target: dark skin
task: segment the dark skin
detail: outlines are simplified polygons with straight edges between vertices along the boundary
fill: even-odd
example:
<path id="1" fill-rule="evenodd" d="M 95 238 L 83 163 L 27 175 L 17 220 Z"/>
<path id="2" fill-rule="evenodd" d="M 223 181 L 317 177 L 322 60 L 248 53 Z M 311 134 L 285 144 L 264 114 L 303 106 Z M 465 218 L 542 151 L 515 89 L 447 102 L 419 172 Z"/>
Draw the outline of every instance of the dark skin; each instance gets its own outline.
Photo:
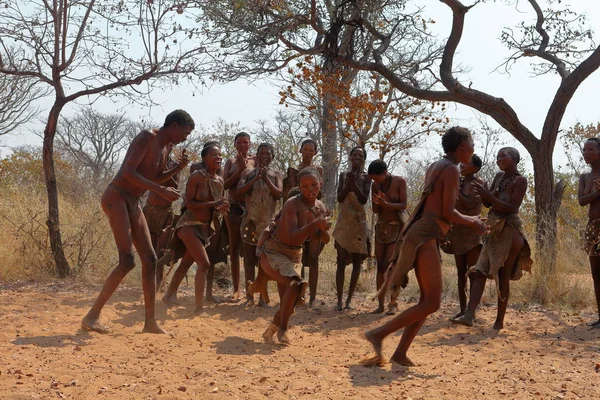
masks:
<path id="1" fill-rule="evenodd" d="M 273 155 L 268 147 L 260 147 L 257 154 L 257 168 L 250 170 L 247 169 L 242 175 L 238 184 L 237 193 L 246 195 L 246 204 L 250 205 L 254 185 L 260 181 L 264 182 L 268 188 L 271 195 L 275 200 L 279 200 L 283 195 L 283 173 L 279 171 L 270 170 L 269 166 L 273 158 Z M 255 280 L 255 269 L 258 264 L 257 247 L 244 242 L 244 265 L 246 285 L 246 291 L 247 305 L 254 302 L 253 295 L 248 287 L 249 283 Z M 261 295 L 260 305 L 264 307 L 267 300 Z M 266 288 L 263 288 L 259 291 L 266 293 Z M 274 208 L 271 213 L 275 214 Z"/>
<path id="2" fill-rule="evenodd" d="M 199 172 L 195 172 L 190 177 L 188 181 L 184 200 L 186 208 L 192 212 L 195 219 L 209 224 L 212 220 L 214 211 L 224 214 L 228 211 L 229 205 L 226 199 L 216 200 L 211 193 L 208 183 L 208 179 Z M 206 276 L 210 263 L 204 244 L 196 235 L 192 226 L 185 226 L 178 229 L 176 233 L 185 245 L 187 250 L 192 256 L 198 267 L 195 279 L 195 297 L 196 307 L 193 314 L 199 315 L 203 313 L 204 297 L 204 292 L 206 280 Z M 222 158 L 220 147 L 212 147 L 203 158 L 206 165 L 206 170 L 212 179 L 224 180 L 216 173 L 220 167 Z"/>
<path id="3" fill-rule="evenodd" d="M 342 204 L 350 192 L 355 193 L 358 200 L 362 205 L 366 204 L 370 193 L 371 181 L 369 177 L 363 171 L 365 160 L 365 155 L 363 149 L 355 149 L 350 157 L 351 171 L 341 173 L 339 179 L 339 184 L 337 190 L 337 201 Z M 356 253 L 349 254 L 348 251 L 336 245 L 337 255 L 336 284 L 338 302 L 335 310 L 342 311 L 342 303 L 345 274 L 346 261 L 350 256 L 352 259 L 352 270 L 348 294 L 345 305 L 345 309 L 351 309 L 351 300 L 355 290 L 359 278 L 363 255 Z"/>
<path id="4" fill-rule="evenodd" d="M 498 192 L 498 184 L 503 176 L 510 177 L 517 173 L 517 160 L 504 150 L 499 150 L 497 157 L 497 164 L 501 171 L 495 176 L 491 190 L 477 182 L 473 183 L 474 190 L 481 198 L 483 205 L 498 213 L 511 214 L 517 214 L 527 189 L 527 179 L 522 176 L 517 176 L 502 192 Z M 498 301 L 497 317 L 493 327 L 496 331 L 503 329 L 505 316 L 510 292 L 510 280 L 513 274 L 518 255 L 525 243 L 523 236 L 515 229 L 513 236 L 511 248 L 505 262 L 498 274 L 500 294 Z M 467 326 L 472 326 L 475 319 L 475 312 L 481 300 L 485 287 L 487 277 L 478 271 L 472 273 L 473 279 L 471 286 L 470 297 L 465 315 L 450 320 L 455 323 Z"/>
<path id="5" fill-rule="evenodd" d="M 471 162 L 466 164 L 460 163 L 460 171 L 464 181 L 458 193 L 458 197 L 456 207 L 459 212 L 469 215 L 471 215 L 470 210 L 481 209 L 481 199 L 474 193 L 473 182 L 483 185 L 483 181 L 473 175 L 480 169 Z M 479 257 L 482 245 L 477 245 L 465 254 L 458 255 L 454 255 L 457 271 L 458 293 L 459 298 L 460 312 L 452 318 L 457 318 L 465 314 L 467 302 L 466 291 L 467 272 L 469 267 L 475 265 Z M 474 278 L 470 277 L 471 285 Z"/>
<path id="6" fill-rule="evenodd" d="M 105 333 L 110 330 L 99 321 L 101 311 L 124 277 L 135 267 L 133 249 L 135 247 L 142 263 L 142 281 L 145 309 L 145 320 L 143 332 L 150 333 L 166 333 L 157 323 L 155 318 L 156 258 L 147 224 L 140 206 L 130 213 L 123 196 L 110 185 L 102 196 L 101 205 L 108 218 L 119 253 L 119 262 L 116 268 L 111 272 L 94 304 L 82 321 L 82 329 Z M 174 168 L 166 170 L 170 142 L 176 144 L 185 141 L 193 129 L 189 126 L 182 126 L 174 122 L 170 126 L 151 131 L 143 131 L 135 137 L 126 154 L 122 166 L 111 183 L 126 192 L 139 197 L 149 190 L 157 193 L 168 201 L 174 201 L 180 196 L 174 188 L 161 185 L 185 167 L 189 161 L 184 152 Z"/>
<path id="7" fill-rule="evenodd" d="M 225 164 L 223 173 L 225 190 L 228 190 L 228 197 L 230 201 L 243 203 L 245 199 L 245 194 L 239 194 L 237 191 L 238 184 L 242 174 L 247 168 L 253 169 L 256 164 L 256 156 L 249 154 L 251 142 L 249 137 L 245 136 L 240 136 L 234 143 L 237 153 L 235 157 L 229 158 Z M 240 300 L 240 259 L 241 243 L 240 224 L 235 222 L 228 216 L 225 217 L 228 229 L 231 269 L 233 285 L 233 291 L 232 300 Z"/>
<path id="8" fill-rule="evenodd" d="M 163 296 L 162 300 L 169 308 L 178 305 L 177 298 L 177 290 L 183 280 L 187 276 L 187 272 L 194 262 L 194 258 L 187 249 L 172 277 L 168 287 Z M 222 301 L 213 295 L 213 287 L 215 263 L 214 260 L 218 251 L 217 247 L 219 244 L 217 240 L 212 240 L 206 250 L 210 263 L 206 276 L 206 294 L 205 301 L 218 304 Z M 190 169 L 190 176 L 195 172 L 206 168 L 205 162 L 193 163 Z M 220 167 L 216 173 L 220 175 L 222 171 Z M 216 238 L 217 232 L 214 238 Z"/>
<path id="9" fill-rule="evenodd" d="M 591 171 L 580 175 L 578 194 L 579 205 L 584 206 L 589 205 L 588 217 L 590 221 L 600 218 L 600 146 L 594 141 L 586 141 L 583 148 L 583 156 L 586 163 L 591 166 Z M 589 256 L 591 270 L 593 279 L 595 296 L 598 313 L 598 320 L 587 325 L 595 329 L 600 329 L 600 256 Z"/>
<path id="10" fill-rule="evenodd" d="M 406 182 L 403 177 L 391 175 L 388 171 L 378 175 L 373 174 L 368 176 L 373 180 L 372 189 L 372 204 L 373 212 L 377 214 L 380 221 L 394 222 L 400 220 L 399 212 L 404 211 L 407 205 L 407 195 Z M 384 281 L 386 271 L 394 251 L 395 243 L 389 243 L 385 244 L 375 241 L 375 254 L 377 262 L 377 271 L 376 280 L 377 290 L 379 290 Z M 373 313 L 382 313 L 384 310 L 384 297 L 378 297 L 378 307 Z M 395 300 L 390 305 L 390 313 L 397 307 Z"/>
<path id="11" fill-rule="evenodd" d="M 157 258 L 160 259 L 164 252 L 164 250 L 167 246 L 172 229 L 172 227 L 167 227 L 160 235 L 150 232 L 153 247 L 157 255 Z M 154 192 L 150 191 L 147 200 L 147 204 L 162 207 L 170 207 L 173 203 Z M 156 288 L 158 292 L 161 287 L 164 271 L 164 265 L 157 265 L 156 272 Z M 164 183 L 165 186 L 177 189 L 180 181 L 180 174 L 179 172 Z M 171 169 L 177 164 L 174 160 L 170 160 L 167 164 L 167 169 Z"/>
<path id="12" fill-rule="evenodd" d="M 321 188 L 318 177 L 314 175 L 305 175 L 300 180 L 298 185 L 302 195 L 290 198 L 284 205 L 279 219 L 272 235 L 281 242 L 291 246 L 301 246 L 309 237 L 327 243 L 330 239 L 328 231 L 331 225 L 324 204 L 316 199 Z M 287 345 L 290 341 L 287 335 L 289 318 L 293 312 L 297 298 L 305 289 L 305 284 L 301 283 L 299 277 L 293 277 L 285 276 L 272 268 L 266 255 L 263 253 L 260 260 L 261 264 L 268 275 L 277 282 L 280 299 L 280 306 L 273 319 L 271 324 L 263 335 L 264 340 L 270 343 L 275 332 L 280 343 Z M 316 207 L 318 211 L 318 216 L 306 208 L 309 207 Z"/>
<path id="13" fill-rule="evenodd" d="M 310 294 L 309 307 L 313 308 L 316 298 L 316 293 L 318 284 L 319 268 L 319 256 L 325 244 L 318 241 L 311 241 L 304 244 L 304 251 L 307 255 L 307 262 L 309 269 L 309 276 Z M 302 156 L 302 160 L 297 169 L 291 168 L 288 169 L 288 180 L 290 188 L 298 186 L 298 173 L 303 169 L 311 166 L 316 168 L 319 174 L 319 180 L 322 187 L 322 179 L 324 171 L 322 167 L 313 165 L 313 160 L 317 153 L 316 147 L 311 143 L 303 143 L 300 152 Z M 303 279 L 305 273 L 303 265 L 301 273 Z M 319 192 L 318 198 L 321 198 L 321 192 Z"/>
<path id="14" fill-rule="evenodd" d="M 379 365 L 383 363 L 382 344 L 384 338 L 402 328 L 404 329 L 400 342 L 390 361 L 406 366 L 414 366 L 413 362 L 407 357 L 407 351 L 428 315 L 439 309 L 442 289 L 442 275 L 437 243 L 435 239 L 430 239 L 420 246 L 416 254 L 415 273 L 421 293 L 419 303 L 404 311 L 380 327 L 366 332 L 365 337 L 373 346 L 376 356 L 363 362 L 368 365 Z M 485 228 L 481 220 L 476 217 L 464 216 L 455 210 L 455 203 L 458 195 L 459 183 L 459 171 L 456 165 L 460 162 L 469 162 L 473 153 L 473 141 L 470 137 L 459 145 L 456 151 L 447 153 L 446 158 L 433 163 L 428 169 L 425 180 L 426 187 L 434 177 L 439 176 L 423 206 L 423 213 L 436 215 L 453 223 L 469 225 L 482 233 Z M 450 228 L 449 224 L 440 220 L 436 220 L 443 232 L 447 233 Z"/>

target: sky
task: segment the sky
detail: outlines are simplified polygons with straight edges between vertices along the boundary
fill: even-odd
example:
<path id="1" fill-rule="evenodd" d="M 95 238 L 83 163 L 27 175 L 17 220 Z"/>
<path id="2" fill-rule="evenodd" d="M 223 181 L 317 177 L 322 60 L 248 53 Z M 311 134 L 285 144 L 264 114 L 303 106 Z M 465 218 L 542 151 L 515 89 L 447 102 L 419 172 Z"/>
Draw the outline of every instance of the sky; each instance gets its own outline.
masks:
<path id="1" fill-rule="evenodd" d="M 538 137 L 548 108 L 560 81 L 558 75 L 533 77 L 527 60 L 523 60 L 513 67 L 510 75 L 493 72 L 509 52 L 499 40 L 503 27 L 516 25 L 521 20 L 534 20 L 526 1 L 520 0 L 517 6 L 509 6 L 503 1 L 480 3 L 467 13 L 465 29 L 455 60 L 470 69 L 461 81 L 466 84 L 472 81 L 472 87 L 504 99 L 514 108 L 524 124 Z M 197 123 L 210 128 L 219 118 L 231 123 L 240 122 L 242 126 L 251 129 L 257 127 L 256 121 L 273 118 L 279 107 L 278 87 L 265 80 L 250 82 L 241 80 L 224 85 L 216 85 L 194 94 L 187 87 L 177 87 L 162 93 L 154 93 L 154 98 L 160 98 L 162 105 L 149 110 L 140 106 L 130 106 L 103 99 L 95 103 L 95 107 L 108 113 L 125 109 L 131 118 L 136 119 L 150 115 L 153 121 L 161 121 L 169 111 L 179 108 L 188 109 Z M 566 129 L 577 122 L 586 124 L 600 121 L 600 109 L 596 106 L 597 90 L 600 86 L 600 71 L 596 71 L 580 87 L 571 101 L 563 119 L 562 128 Z M 432 27 L 441 39 L 446 37 L 450 31 L 451 13 L 447 6 L 439 2 L 428 1 L 425 13 L 437 22 Z M 19 134 L 0 137 L 6 147 L 0 149 L 3 156 L 10 152 L 10 148 L 24 144 L 41 145 L 41 139 L 28 131 L 41 128 L 33 126 L 23 128 Z M 590 27 L 600 26 L 600 2 L 593 0 L 570 0 L 570 9 L 588 15 Z M 453 125 L 477 126 L 477 112 L 464 106 L 450 104 L 448 114 Z M 555 163 L 559 165 L 566 163 L 564 151 L 558 144 L 555 154 Z M 47 115 L 51 98 L 41 103 L 42 109 L 41 115 Z M 503 141 L 510 145 L 516 143 L 508 133 L 503 133 Z M 63 110 L 66 115 L 72 114 L 76 107 L 71 103 Z M 595 38 L 600 42 L 600 35 L 595 34 Z M 490 125 L 497 127 L 491 119 Z M 464 5 L 472 2 L 464 0 Z"/>

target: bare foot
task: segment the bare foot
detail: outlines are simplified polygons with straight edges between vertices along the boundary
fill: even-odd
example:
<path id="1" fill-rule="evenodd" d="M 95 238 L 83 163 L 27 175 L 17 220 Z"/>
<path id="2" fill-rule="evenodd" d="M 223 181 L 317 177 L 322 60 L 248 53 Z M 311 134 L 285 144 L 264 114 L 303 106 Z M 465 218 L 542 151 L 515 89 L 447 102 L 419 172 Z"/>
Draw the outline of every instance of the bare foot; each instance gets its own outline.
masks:
<path id="1" fill-rule="evenodd" d="M 399 364 L 400 365 L 408 367 L 416 366 L 406 355 L 402 356 L 397 355 L 393 355 L 390 359 L 390 362 Z"/>
<path id="2" fill-rule="evenodd" d="M 212 295 L 208 296 L 208 294 L 205 298 L 207 302 L 215 304 L 220 304 L 224 302 L 220 299 Z"/>
<path id="3" fill-rule="evenodd" d="M 265 343 L 273 343 L 273 336 L 276 332 L 277 330 L 277 326 L 273 324 L 270 324 L 266 330 L 262 335 L 263 339 L 264 339 Z"/>
<path id="4" fill-rule="evenodd" d="M 338 302 L 337 306 L 335 308 L 336 311 L 342 311 L 343 309 L 341 302 Z"/>
<path id="5" fill-rule="evenodd" d="M 246 306 L 253 306 L 254 304 L 254 299 L 252 298 L 247 298 L 243 305 Z"/>
<path id="6" fill-rule="evenodd" d="M 461 311 L 454 316 L 448 319 L 451 321 L 454 319 L 456 319 L 461 317 L 466 313 L 463 311 Z"/>
<path id="7" fill-rule="evenodd" d="M 463 325 L 468 327 L 472 327 L 474 318 L 466 314 L 463 315 L 457 318 L 451 318 L 450 321 L 455 324 L 458 324 Z"/>
<path id="8" fill-rule="evenodd" d="M 234 292 L 231 297 L 231 300 L 235 302 L 240 301 L 242 298 L 241 292 L 237 291 L 239 292 Z"/>
<path id="9" fill-rule="evenodd" d="M 359 361 L 361 365 L 370 367 L 373 366 L 381 366 L 387 363 L 386 360 L 381 357 L 377 356 L 376 356 L 365 358 Z"/>
<path id="10" fill-rule="evenodd" d="M 169 308 L 173 308 L 174 307 L 179 306 L 179 304 L 174 297 L 168 297 L 166 294 L 161 298 L 163 303 Z"/>
<path id="11" fill-rule="evenodd" d="M 388 306 L 386 313 L 388 315 L 395 315 L 398 310 L 398 306 L 396 302 L 395 301 L 389 303 Z"/>
<path id="12" fill-rule="evenodd" d="M 110 333 L 110 328 L 100 323 L 98 318 L 93 318 L 86 315 L 81 322 L 81 326 L 83 330 L 89 331 L 93 331 L 98 333 L 105 334 Z"/>
<path id="13" fill-rule="evenodd" d="M 383 305 L 379 305 L 379 307 L 375 310 L 370 313 L 373 314 L 378 314 L 383 313 L 384 309 L 384 306 Z"/>
<path id="14" fill-rule="evenodd" d="M 162 334 L 168 334 L 167 332 L 157 325 L 156 321 L 152 321 L 154 322 L 146 322 L 142 331 L 143 333 Z"/>
<path id="15" fill-rule="evenodd" d="M 598 321 L 589 323 L 586 325 L 590 327 L 593 329 L 600 329 L 600 318 Z"/>
<path id="16" fill-rule="evenodd" d="M 348 303 L 347 303 L 344 308 L 344 309 L 349 310 L 353 310 L 354 308 Z"/>
<path id="17" fill-rule="evenodd" d="M 366 331 L 364 334 L 364 338 L 371 343 L 378 359 L 383 362 L 384 359 L 382 353 L 382 339 L 379 338 L 370 331 Z"/>
<path id="18" fill-rule="evenodd" d="M 203 308 L 204 307 L 196 307 L 194 311 L 193 310 L 193 315 L 196 316 L 205 317 L 209 317 L 209 316 Z"/>
<path id="19" fill-rule="evenodd" d="M 269 308 L 269 307 L 268 303 L 264 300 L 262 296 L 259 299 L 258 306 L 264 308 Z M 297 302 L 298 304 L 298 301 Z"/>
<path id="20" fill-rule="evenodd" d="M 278 329 L 277 332 L 277 337 L 280 344 L 285 345 L 289 345 L 291 342 L 288 336 L 287 335 L 287 331 L 283 331 L 280 329 Z"/>
<path id="21" fill-rule="evenodd" d="M 503 320 L 502 322 L 500 321 L 495 321 L 494 326 L 493 324 L 493 329 L 495 330 L 499 330 L 503 329 Z"/>

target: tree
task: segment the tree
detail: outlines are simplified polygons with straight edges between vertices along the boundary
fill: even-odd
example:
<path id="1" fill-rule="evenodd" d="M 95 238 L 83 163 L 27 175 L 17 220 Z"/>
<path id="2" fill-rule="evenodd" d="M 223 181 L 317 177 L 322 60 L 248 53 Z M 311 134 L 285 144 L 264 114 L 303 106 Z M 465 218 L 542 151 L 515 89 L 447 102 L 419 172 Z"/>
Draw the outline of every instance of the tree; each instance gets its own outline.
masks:
<path id="1" fill-rule="evenodd" d="M 197 2 L 205 10 L 204 18 L 198 22 L 220 46 L 211 52 L 222 68 L 218 79 L 225 81 L 260 74 L 272 73 L 293 65 L 300 58 L 313 64 L 313 69 L 303 69 L 308 73 L 303 79 L 317 81 L 319 122 L 322 139 L 322 163 L 324 170 L 324 201 L 330 207 L 334 204 L 339 156 L 338 140 L 339 128 L 339 107 L 343 97 L 347 97 L 358 71 L 341 60 L 340 55 L 349 57 L 358 52 L 364 51 L 371 45 L 368 41 L 355 39 L 362 34 L 359 25 L 347 24 L 343 21 L 359 19 L 363 12 L 376 20 L 384 17 L 380 1 L 272 1 L 268 2 L 258 1 L 239 2 L 206 0 Z M 397 10 L 396 2 L 385 2 L 390 8 Z M 310 61 L 305 57 L 317 57 Z"/>
<path id="2" fill-rule="evenodd" d="M 77 165 L 80 169 L 80 173 L 86 174 L 90 178 L 88 182 L 96 186 L 102 186 L 116 171 L 122 153 L 128 146 L 132 138 L 144 128 L 141 124 L 130 119 L 124 114 L 106 114 L 98 111 L 89 107 L 81 107 L 74 117 L 61 117 L 56 132 L 56 149 L 62 153 L 64 157 L 69 157 L 72 161 L 73 165 Z"/>
<path id="3" fill-rule="evenodd" d="M 26 77 L 4 75 L 0 74 L 0 136 L 18 131 L 19 127 L 26 124 L 35 118 L 39 112 L 39 108 L 32 105 L 36 100 L 46 95 L 47 91 L 43 90 L 34 79 Z"/>
<path id="4" fill-rule="evenodd" d="M 195 88 L 195 78 L 205 75 L 206 44 L 200 30 L 190 23 L 198 16 L 198 11 L 186 1 L 177 2 L 164 0 L 145 1 L 123 0 L 118 2 L 106 0 L 79 2 L 63 0 L 30 0 L 17 2 L 0 0 L 0 76 L 26 77 L 49 88 L 54 97 L 44 129 L 43 154 L 44 173 L 48 197 L 48 226 L 50 242 L 59 277 L 69 276 L 70 268 L 63 249 L 60 229 L 57 187 L 53 158 L 55 133 L 61 112 L 67 104 L 76 101 L 92 101 L 99 96 L 124 96 L 134 104 L 151 104 L 150 92 L 158 86 L 178 84 L 182 78 Z"/>
<path id="5" fill-rule="evenodd" d="M 467 6 L 458 0 L 439 0 L 451 11 L 452 25 L 448 38 L 441 41 L 431 34 L 428 25 L 434 22 L 426 18 L 426 1 L 322 1 L 312 0 L 300 2 L 247 2 L 252 6 L 239 6 L 244 9 L 233 11 L 247 14 L 243 23 L 233 25 L 242 32 L 225 44 L 230 54 L 249 49 L 253 51 L 253 59 L 245 54 L 245 61 L 263 61 L 271 69 L 305 55 L 322 55 L 334 60 L 336 64 L 378 73 L 383 76 L 398 90 L 415 98 L 433 102 L 456 102 L 472 108 L 490 117 L 522 144 L 532 158 L 534 170 L 538 254 L 543 257 L 542 267 L 552 272 L 555 258 L 556 220 L 561 186 L 555 187 L 552 156 L 565 110 L 578 87 L 600 66 L 600 48 L 594 45 L 590 29 L 585 26 L 585 16 L 577 14 L 561 3 L 552 2 L 547 10 L 542 9 L 538 0 L 526 0 L 536 20 L 531 24 L 522 22 L 516 30 L 506 27 L 500 39 L 513 52 L 503 65 L 507 71 L 515 63 L 526 59 L 532 62 L 534 75 L 553 73 L 560 78 L 542 127 L 535 130 L 541 133 L 539 138 L 522 122 L 517 113 L 506 100 L 492 95 L 460 80 L 464 77 L 456 72 L 455 55 L 462 38 L 465 19 L 473 7 L 486 7 L 490 1 L 470 1 Z M 336 32 L 349 32 L 346 41 L 354 43 L 353 52 L 341 51 L 337 41 L 329 41 L 329 31 L 323 29 L 323 12 L 332 10 L 353 9 L 353 13 L 345 13 L 336 20 Z M 268 40 L 258 40 L 264 32 L 268 34 Z M 268 62 L 260 55 L 268 55 L 272 61 Z M 506 0 L 512 7 L 515 1 Z"/>

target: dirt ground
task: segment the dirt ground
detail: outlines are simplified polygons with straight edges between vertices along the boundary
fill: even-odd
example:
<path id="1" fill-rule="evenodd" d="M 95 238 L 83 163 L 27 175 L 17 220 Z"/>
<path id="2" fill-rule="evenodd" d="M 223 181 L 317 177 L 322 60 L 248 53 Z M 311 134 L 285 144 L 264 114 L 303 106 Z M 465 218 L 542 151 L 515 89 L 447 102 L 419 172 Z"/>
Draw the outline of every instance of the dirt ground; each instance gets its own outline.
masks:
<path id="1" fill-rule="evenodd" d="M 591 314 L 571 316 L 534 307 L 509 308 L 505 330 L 498 333 L 491 329 L 495 314 L 495 307 L 483 307 L 474 328 L 450 325 L 447 318 L 455 312 L 456 304 L 446 304 L 427 321 L 409 354 L 419 366 L 410 368 L 388 364 L 382 367 L 363 367 L 358 361 L 370 354 L 369 346 L 361 337 L 362 331 L 390 318 L 368 314 L 374 304 L 358 296 L 355 311 L 335 312 L 333 298 L 322 297 L 321 310 L 300 309 L 292 316 L 290 334 L 293 344 L 287 347 L 262 343 L 261 336 L 275 310 L 232 304 L 210 306 L 207 317 L 191 318 L 193 298 L 189 288 L 180 293 L 183 307 L 167 310 L 161 303 L 158 307 L 159 322 L 176 337 L 141 334 L 143 311 L 140 289 L 120 288 L 105 309 L 102 319 L 113 327 L 113 333 L 106 335 L 79 331 L 79 323 L 97 294 L 99 287 L 84 288 L 68 283 L 47 285 L 26 284 L 0 287 L 0 399 L 64 398 L 233 399 L 360 399 L 364 398 L 387 399 L 517 398 L 522 399 L 597 399 L 600 395 L 600 330 L 591 330 L 584 326 L 584 319 L 592 319 Z M 385 355 L 390 356 L 399 339 L 397 334 L 384 342 Z M 272 304 L 277 304 L 277 295 L 272 295 Z"/>

